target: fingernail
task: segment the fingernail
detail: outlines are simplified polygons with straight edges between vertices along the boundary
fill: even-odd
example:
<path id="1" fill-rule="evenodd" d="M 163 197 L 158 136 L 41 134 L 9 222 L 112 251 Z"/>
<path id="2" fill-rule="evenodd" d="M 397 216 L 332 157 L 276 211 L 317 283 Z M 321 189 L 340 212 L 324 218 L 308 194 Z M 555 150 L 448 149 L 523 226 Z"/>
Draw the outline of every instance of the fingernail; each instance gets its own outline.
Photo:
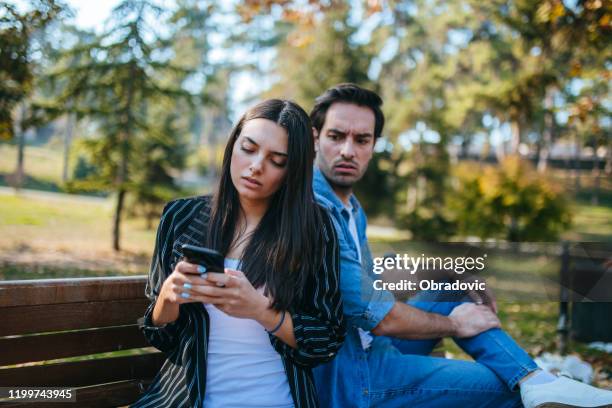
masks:
<path id="1" fill-rule="evenodd" d="M 186 292 L 182 292 L 181 295 L 181 297 L 185 298 L 189 298 L 190 296 L 190 294 Z"/>
<path id="2" fill-rule="evenodd" d="M 202 273 L 200 276 L 201 278 L 206 279 L 208 275 L 207 273 Z"/>
<path id="3" fill-rule="evenodd" d="M 188 283 L 184 283 L 183 287 L 186 289 L 191 289 L 192 287 L 192 285 L 191 284 L 187 282 Z"/>
<path id="4" fill-rule="evenodd" d="M 206 267 L 202 265 L 198 265 L 197 269 L 198 273 L 203 274 L 203 273 L 207 272 L 207 271 Z"/>
<path id="5" fill-rule="evenodd" d="M 218 282 L 217 281 L 216 286 L 220 287 L 224 287 L 225 285 L 225 284 L 221 282 Z"/>

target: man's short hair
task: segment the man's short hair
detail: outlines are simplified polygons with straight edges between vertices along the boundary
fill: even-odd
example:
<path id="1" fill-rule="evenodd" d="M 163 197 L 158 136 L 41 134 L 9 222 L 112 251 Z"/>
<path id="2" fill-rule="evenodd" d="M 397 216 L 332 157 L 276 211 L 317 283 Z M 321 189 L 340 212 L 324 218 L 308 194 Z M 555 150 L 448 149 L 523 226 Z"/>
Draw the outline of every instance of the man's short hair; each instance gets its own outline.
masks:
<path id="1" fill-rule="evenodd" d="M 343 83 L 334 86 L 328 89 L 321 95 L 315 99 L 315 105 L 311 111 L 310 116 L 313 126 L 319 133 L 325 122 L 327 111 L 331 105 L 338 102 L 351 103 L 360 106 L 366 107 L 371 109 L 375 116 L 375 123 L 374 136 L 375 140 L 381 135 L 384 124 L 384 115 L 381 108 L 383 102 L 379 95 L 372 91 L 361 87 L 352 83 Z"/>

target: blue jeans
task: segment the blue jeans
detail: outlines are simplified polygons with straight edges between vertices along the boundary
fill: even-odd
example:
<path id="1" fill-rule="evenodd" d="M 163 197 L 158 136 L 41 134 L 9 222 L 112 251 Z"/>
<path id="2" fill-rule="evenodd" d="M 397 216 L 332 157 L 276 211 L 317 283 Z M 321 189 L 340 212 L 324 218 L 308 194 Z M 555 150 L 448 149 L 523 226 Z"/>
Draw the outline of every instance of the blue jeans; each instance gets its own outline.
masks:
<path id="1" fill-rule="evenodd" d="M 453 340 L 476 362 L 440 358 L 428 356 L 440 339 L 422 340 L 405 340 L 376 336 L 368 354 L 368 362 L 370 373 L 370 406 L 387 408 L 396 407 L 467 407 L 471 408 L 484 407 L 501 408 L 522 406 L 518 386 L 519 379 L 538 368 L 529 355 L 508 335 L 501 329 L 492 329 L 473 337 Z M 428 312 L 447 315 L 461 302 L 439 302 L 423 300 L 429 295 L 425 293 L 406 303 Z"/>

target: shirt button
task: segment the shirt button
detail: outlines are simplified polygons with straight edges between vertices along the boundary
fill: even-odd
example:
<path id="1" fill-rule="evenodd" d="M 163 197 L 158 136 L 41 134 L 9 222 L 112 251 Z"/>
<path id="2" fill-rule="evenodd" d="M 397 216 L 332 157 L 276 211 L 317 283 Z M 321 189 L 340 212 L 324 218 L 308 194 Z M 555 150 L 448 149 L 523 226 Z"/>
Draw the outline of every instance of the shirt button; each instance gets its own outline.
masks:
<path id="1" fill-rule="evenodd" d="M 367 389 L 364 389 L 363 392 L 364 395 L 368 395 L 368 393 L 369 393 Z"/>

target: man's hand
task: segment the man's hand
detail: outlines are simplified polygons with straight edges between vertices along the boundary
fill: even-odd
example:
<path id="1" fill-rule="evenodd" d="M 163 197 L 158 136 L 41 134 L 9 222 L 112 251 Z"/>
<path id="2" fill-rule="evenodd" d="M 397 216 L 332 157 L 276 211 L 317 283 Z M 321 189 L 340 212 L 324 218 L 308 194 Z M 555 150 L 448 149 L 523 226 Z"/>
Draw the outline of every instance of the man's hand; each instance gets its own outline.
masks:
<path id="1" fill-rule="evenodd" d="M 467 293 L 471 300 L 478 305 L 483 304 L 487 306 L 496 314 L 498 313 L 498 309 L 496 299 L 493 292 L 489 286 L 485 283 L 485 291 L 479 291 L 475 290 L 469 291 Z M 473 282 L 476 280 L 472 277 L 468 277 L 462 280 L 468 282 Z M 479 282 L 484 282 L 484 278 L 479 278 Z"/>
<path id="2" fill-rule="evenodd" d="M 492 328 L 501 328 L 501 323 L 497 317 L 488 306 L 482 305 L 477 305 L 470 303 L 464 303 L 454 308 L 448 317 L 449 317 L 455 326 L 455 337 L 463 338 L 472 337 L 476 335 Z"/>

